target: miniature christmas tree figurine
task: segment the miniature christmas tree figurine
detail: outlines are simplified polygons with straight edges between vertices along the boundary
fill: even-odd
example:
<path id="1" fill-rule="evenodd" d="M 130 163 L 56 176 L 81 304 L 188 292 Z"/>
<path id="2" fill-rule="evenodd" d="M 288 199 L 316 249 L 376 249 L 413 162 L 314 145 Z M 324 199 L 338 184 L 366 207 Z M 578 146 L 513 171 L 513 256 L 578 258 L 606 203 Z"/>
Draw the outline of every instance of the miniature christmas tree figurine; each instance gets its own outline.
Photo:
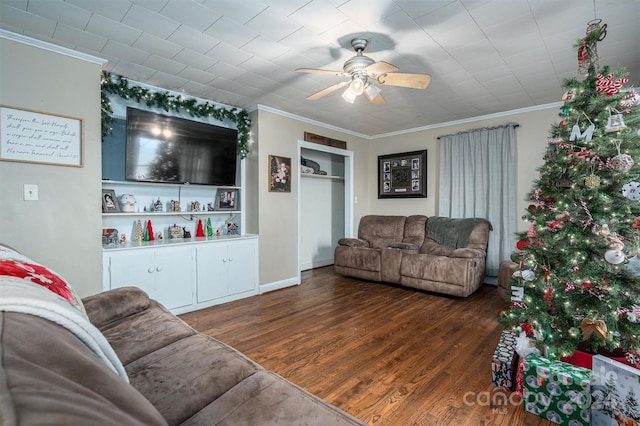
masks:
<path id="1" fill-rule="evenodd" d="M 640 278 L 633 265 L 640 253 L 640 165 L 640 137 L 639 96 L 628 86 L 624 70 L 597 69 L 596 43 L 604 38 L 607 26 L 591 21 L 587 31 L 587 37 L 578 41 L 580 66 L 587 74 L 580 80 L 574 78 L 565 81 L 567 91 L 560 114 L 560 122 L 551 127 L 545 159 L 531 193 L 531 204 L 523 217 L 532 224 L 528 231 L 518 235 L 517 251 L 511 258 L 521 266 L 512 279 L 512 285 L 524 288 L 524 296 L 511 304 L 500 320 L 508 329 L 523 324 L 530 324 L 541 338 L 533 340 L 547 357 L 554 359 L 570 355 L 577 348 L 593 353 L 621 348 L 625 352 L 640 349 L 640 325 L 634 311 L 640 304 Z"/>
<path id="2" fill-rule="evenodd" d="M 143 227 L 141 222 L 139 219 L 136 224 L 136 229 L 134 239 L 134 241 L 138 243 L 143 241 L 144 237 Z"/>
<path id="3" fill-rule="evenodd" d="M 196 232 L 196 237 L 204 237 L 204 231 L 202 221 L 200 218 L 198 221 Z"/>
<path id="4" fill-rule="evenodd" d="M 147 223 L 147 232 L 149 236 L 149 241 L 154 241 L 155 239 L 153 230 L 151 220 L 148 220 Z"/>
<path id="5" fill-rule="evenodd" d="M 212 237 L 213 235 L 213 230 L 211 220 L 211 218 L 207 218 L 206 227 L 207 233 L 207 237 Z"/>

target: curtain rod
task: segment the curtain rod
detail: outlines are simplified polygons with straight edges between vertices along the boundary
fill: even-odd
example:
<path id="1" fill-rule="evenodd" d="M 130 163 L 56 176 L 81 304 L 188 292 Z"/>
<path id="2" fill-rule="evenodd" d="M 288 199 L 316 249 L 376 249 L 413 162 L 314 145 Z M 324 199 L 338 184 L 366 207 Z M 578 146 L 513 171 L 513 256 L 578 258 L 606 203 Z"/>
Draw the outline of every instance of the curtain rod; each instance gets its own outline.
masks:
<path id="1" fill-rule="evenodd" d="M 509 127 L 509 125 L 506 125 L 502 126 L 498 126 L 490 128 L 490 129 L 494 128 L 505 127 Z M 516 128 L 520 126 L 519 124 L 513 124 L 512 127 Z M 438 140 L 442 139 L 440 138 L 446 136 L 448 135 L 443 135 L 444 136 L 438 136 L 437 139 Z M 464 132 L 459 132 L 458 134 L 462 133 L 466 133 Z M 477 129 L 473 129 L 471 130 L 475 130 Z M 469 131 L 471 131 L 470 129 Z"/>

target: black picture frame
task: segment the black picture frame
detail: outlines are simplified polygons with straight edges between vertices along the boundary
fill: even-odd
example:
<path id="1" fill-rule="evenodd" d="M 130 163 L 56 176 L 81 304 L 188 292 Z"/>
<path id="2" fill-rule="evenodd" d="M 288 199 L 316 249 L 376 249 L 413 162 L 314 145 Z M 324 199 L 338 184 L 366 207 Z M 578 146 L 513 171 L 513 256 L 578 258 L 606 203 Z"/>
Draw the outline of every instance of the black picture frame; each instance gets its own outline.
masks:
<path id="1" fill-rule="evenodd" d="M 427 150 L 420 150 L 395 154 L 391 154 L 378 156 L 378 199 L 391 198 L 427 198 L 427 181 L 426 177 L 427 167 Z"/>

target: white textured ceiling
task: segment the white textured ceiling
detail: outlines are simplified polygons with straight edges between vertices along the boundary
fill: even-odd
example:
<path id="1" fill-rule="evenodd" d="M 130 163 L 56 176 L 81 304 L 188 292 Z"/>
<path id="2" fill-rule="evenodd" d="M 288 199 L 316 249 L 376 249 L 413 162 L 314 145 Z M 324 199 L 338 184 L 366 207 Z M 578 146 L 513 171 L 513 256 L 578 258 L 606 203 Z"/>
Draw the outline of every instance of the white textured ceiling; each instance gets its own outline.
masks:
<path id="1" fill-rule="evenodd" d="M 203 0 L 0 0 L 0 28 L 109 60 L 107 70 L 136 81 L 243 108 L 259 104 L 358 133 L 371 136 L 557 102 L 561 99 L 563 79 L 577 76 L 576 40 L 584 36 L 587 22 L 597 17 L 609 26 L 606 38 L 598 44 L 601 65 L 626 66 L 632 83 L 640 86 L 640 0 Z M 343 79 L 337 76 L 295 73 L 301 67 L 341 70 L 343 62 L 354 55 L 349 41 L 357 35 L 371 40 L 365 55 L 397 65 L 399 72 L 432 74 L 431 85 L 425 90 L 383 86 L 381 91 L 387 102 L 378 106 L 370 104 L 363 95 L 352 105 L 344 102 L 339 90 L 313 102 L 304 98 Z"/>

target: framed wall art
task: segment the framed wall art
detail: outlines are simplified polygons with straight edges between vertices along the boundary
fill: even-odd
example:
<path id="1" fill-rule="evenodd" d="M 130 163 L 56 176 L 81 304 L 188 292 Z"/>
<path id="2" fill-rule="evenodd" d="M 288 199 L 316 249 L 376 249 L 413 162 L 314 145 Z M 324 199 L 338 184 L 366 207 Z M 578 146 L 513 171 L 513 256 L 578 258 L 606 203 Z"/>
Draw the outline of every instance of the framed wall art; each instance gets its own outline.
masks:
<path id="1" fill-rule="evenodd" d="M 238 201 L 238 189 L 222 189 L 218 189 L 217 193 L 217 197 L 215 205 L 215 210 L 239 210 Z"/>
<path id="2" fill-rule="evenodd" d="M 378 156 L 378 198 L 427 198 L 427 185 L 426 174 L 427 150 L 416 151 Z"/>
<path id="3" fill-rule="evenodd" d="M 269 173 L 268 180 L 268 188 L 269 192 L 291 192 L 291 158 L 268 155 L 268 169 Z"/>
<path id="4" fill-rule="evenodd" d="M 82 119 L 4 106 L 0 104 L 0 160 L 78 167 L 83 167 L 83 156 Z"/>

